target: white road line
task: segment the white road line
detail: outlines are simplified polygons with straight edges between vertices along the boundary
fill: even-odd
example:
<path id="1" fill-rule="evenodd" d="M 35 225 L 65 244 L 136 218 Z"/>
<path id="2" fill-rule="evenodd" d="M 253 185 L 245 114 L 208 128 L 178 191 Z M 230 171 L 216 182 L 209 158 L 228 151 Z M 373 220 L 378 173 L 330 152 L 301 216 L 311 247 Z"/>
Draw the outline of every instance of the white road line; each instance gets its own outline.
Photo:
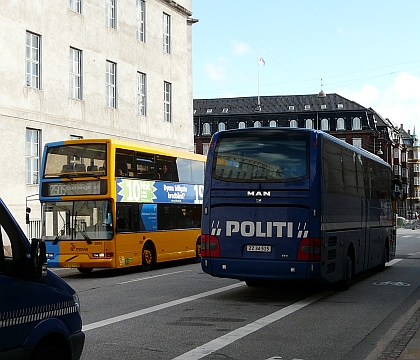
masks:
<path id="1" fill-rule="evenodd" d="M 147 280 L 160 277 L 186 272 L 190 272 L 193 270 L 181 270 L 183 271 L 179 271 L 162 274 L 158 275 L 145 277 L 141 278 L 138 278 L 122 282 L 118 283 L 118 285 L 126 284 L 128 283 L 140 281 Z"/>
<path id="2" fill-rule="evenodd" d="M 394 265 L 399 262 L 403 260 L 404 259 L 395 259 L 391 260 L 392 261 L 386 263 L 386 266 L 390 266 Z"/>
<path id="3" fill-rule="evenodd" d="M 172 360 L 195 360 L 200 359 L 234 342 L 278 320 L 303 308 L 333 293 L 333 291 L 324 291 L 288 306 L 269 315 L 224 335 L 175 358 Z"/>
<path id="4" fill-rule="evenodd" d="M 105 326 L 147 314 L 181 304 L 192 301 L 226 291 L 241 287 L 246 285 L 242 282 L 212 290 L 195 295 L 179 299 L 169 302 L 147 308 L 118 316 L 107 319 L 89 324 L 83 326 L 82 329 L 83 331 L 87 331 Z"/>

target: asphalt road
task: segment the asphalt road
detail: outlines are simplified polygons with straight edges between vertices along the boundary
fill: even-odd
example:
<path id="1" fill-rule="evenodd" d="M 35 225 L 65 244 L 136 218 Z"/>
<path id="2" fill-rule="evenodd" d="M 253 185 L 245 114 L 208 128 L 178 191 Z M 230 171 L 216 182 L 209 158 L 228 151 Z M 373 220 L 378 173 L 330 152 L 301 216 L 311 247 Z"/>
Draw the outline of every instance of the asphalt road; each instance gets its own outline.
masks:
<path id="1" fill-rule="evenodd" d="M 272 359 L 361 360 L 380 352 L 386 342 L 398 328 L 405 315 L 420 298 L 420 230 L 400 229 L 397 234 L 397 259 L 390 263 L 383 272 L 369 272 L 357 277 L 349 291 L 337 292 L 326 286 L 306 283 L 282 284 L 265 288 L 249 288 L 241 281 L 213 278 L 201 271 L 200 265 L 186 262 L 177 262 L 163 265 L 149 272 L 142 272 L 137 269 L 113 270 L 95 270 L 90 274 L 81 274 L 72 269 L 58 269 L 54 271 L 67 281 L 79 294 L 86 341 L 82 359 L 160 359 L 214 359 L 261 360 Z"/>

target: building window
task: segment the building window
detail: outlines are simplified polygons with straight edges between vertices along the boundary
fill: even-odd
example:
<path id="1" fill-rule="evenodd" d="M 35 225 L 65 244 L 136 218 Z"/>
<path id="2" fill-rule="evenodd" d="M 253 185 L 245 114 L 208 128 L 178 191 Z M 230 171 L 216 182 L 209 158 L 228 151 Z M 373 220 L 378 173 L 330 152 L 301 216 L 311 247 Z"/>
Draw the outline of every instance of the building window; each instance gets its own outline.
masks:
<path id="1" fill-rule="evenodd" d="M 343 104 L 339 103 L 337 105 L 338 110 L 339 109 L 343 109 Z"/>
<path id="2" fill-rule="evenodd" d="M 289 105 L 288 108 L 289 111 L 291 111 L 295 110 L 295 107 L 293 105 Z"/>
<path id="3" fill-rule="evenodd" d="M 74 48 L 70 47 L 69 62 L 69 94 L 70 98 L 82 100 L 82 51 Z"/>
<path id="4" fill-rule="evenodd" d="M 398 148 L 394 148 L 394 159 L 400 159 L 400 149 Z"/>
<path id="5" fill-rule="evenodd" d="M 401 176 L 401 166 L 399 165 L 394 165 L 394 175 L 397 176 Z"/>
<path id="6" fill-rule="evenodd" d="M 354 117 L 352 121 L 352 129 L 355 130 L 360 130 L 361 128 L 361 121 L 359 117 Z"/>
<path id="7" fill-rule="evenodd" d="M 402 177 L 404 178 L 408 178 L 408 169 L 404 167 L 402 169 Z"/>
<path id="8" fill-rule="evenodd" d="M 221 122 L 218 124 L 218 131 L 224 131 L 226 130 L 226 126 L 225 123 Z"/>
<path id="9" fill-rule="evenodd" d="M 306 110 L 310 110 L 310 105 L 305 105 L 304 108 Z"/>
<path id="10" fill-rule="evenodd" d="M 242 129 L 246 127 L 246 126 L 245 122 L 239 122 L 238 127 L 240 129 Z"/>
<path id="11" fill-rule="evenodd" d="M 313 129 L 313 120 L 311 119 L 306 119 L 305 122 L 305 128 L 308 129 Z"/>
<path id="12" fill-rule="evenodd" d="M 338 117 L 337 122 L 336 130 L 345 130 L 345 122 L 343 118 L 339 118 Z"/>
<path id="13" fill-rule="evenodd" d="M 146 92 L 146 74 L 139 72 L 137 72 L 137 114 L 140 115 L 146 116 L 146 99 L 147 101 Z"/>
<path id="14" fill-rule="evenodd" d="M 40 130 L 32 129 L 26 129 L 26 184 L 30 185 L 39 184 L 39 163 L 40 157 L 39 159 L 40 149 Z"/>
<path id="15" fill-rule="evenodd" d="M 323 110 L 327 108 L 327 105 L 325 104 L 321 104 L 321 109 L 323 109 Z"/>
<path id="16" fill-rule="evenodd" d="M 401 154 L 401 161 L 403 162 L 407 162 L 407 155 L 406 151 L 403 151 Z"/>
<path id="17" fill-rule="evenodd" d="M 211 114 L 212 113 L 212 109 L 210 108 L 206 110 L 206 114 Z"/>
<path id="18" fill-rule="evenodd" d="M 117 22 L 116 13 L 116 4 L 117 0 L 105 0 L 106 10 L 106 26 L 111 28 L 116 29 L 116 20 Z"/>
<path id="19" fill-rule="evenodd" d="M 353 146 L 355 146 L 361 148 L 362 148 L 362 138 L 353 138 L 352 141 Z"/>
<path id="20" fill-rule="evenodd" d="M 146 29 L 145 28 L 146 24 L 145 19 L 145 9 L 146 3 L 145 5 L 145 0 L 136 0 L 136 34 L 137 40 L 142 42 L 146 42 L 145 33 Z"/>
<path id="21" fill-rule="evenodd" d="M 416 186 L 420 185 L 420 178 L 418 177 L 414 177 L 413 181 L 414 179 L 414 185 L 416 185 Z"/>
<path id="22" fill-rule="evenodd" d="M 26 32 L 26 85 L 33 88 L 40 89 L 41 87 L 41 80 L 40 82 L 41 74 L 41 36 L 30 32 Z"/>
<path id="23" fill-rule="evenodd" d="M 109 61 L 106 61 L 106 106 L 112 108 L 117 108 L 117 100 L 116 96 L 117 92 L 117 87 L 116 70 L 117 64 L 113 62 Z"/>
<path id="24" fill-rule="evenodd" d="M 171 108 L 172 88 L 172 84 L 168 82 L 164 82 L 164 119 L 166 122 L 170 122 L 172 121 L 171 114 Z"/>
<path id="25" fill-rule="evenodd" d="M 271 120 L 269 123 L 269 127 L 277 127 L 277 122 L 275 120 Z"/>
<path id="26" fill-rule="evenodd" d="M 169 14 L 163 13 L 163 52 L 170 54 L 171 52 L 170 44 L 171 28 L 171 19 Z"/>
<path id="27" fill-rule="evenodd" d="M 419 198 L 420 196 L 420 190 L 416 189 L 415 189 L 414 193 L 414 197 Z"/>
<path id="28" fill-rule="evenodd" d="M 82 13 L 82 0 L 69 0 L 69 9 L 80 14 Z"/>
<path id="29" fill-rule="evenodd" d="M 419 158 L 419 151 L 417 150 L 413 150 L 413 160 L 418 160 Z"/>
<path id="30" fill-rule="evenodd" d="M 208 143 L 203 143 L 202 146 L 203 151 L 203 155 L 207 155 L 209 150 L 210 144 Z"/>
<path id="31" fill-rule="evenodd" d="M 259 121 L 255 121 L 254 124 L 254 128 L 258 128 L 262 126 L 261 122 Z"/>
<path id="32" fill-rule="evenodd" d="M 224 113 L 228 113 L 228 108 L 223 108 L 222 112 Z"/>
<path id="33" fill-rule="evenodd" d="M 420 172 L 420 164 L 413 164 L 413 171 L 416 173 Z"/>
<path id="34" fill-rule="evenodd" d="M 211 135 L 211 128 L 209 123 L 204 123 L 203 126 L 203 135 Z"/>
<path id="35" fill-rule="evenodd" d="M 329 131 L 330 130 L 329 127 L 329 120 L 325 118 L 324 117 L 321 121 L 321 130 L 325 131 Z"/>
<path id="36" fill-rule="evenodd" d="M 298 123 L 297 120 L 290 120 L 290 125 L 289 123 L 290 128 L 296 128 L 298 127 Z"/>

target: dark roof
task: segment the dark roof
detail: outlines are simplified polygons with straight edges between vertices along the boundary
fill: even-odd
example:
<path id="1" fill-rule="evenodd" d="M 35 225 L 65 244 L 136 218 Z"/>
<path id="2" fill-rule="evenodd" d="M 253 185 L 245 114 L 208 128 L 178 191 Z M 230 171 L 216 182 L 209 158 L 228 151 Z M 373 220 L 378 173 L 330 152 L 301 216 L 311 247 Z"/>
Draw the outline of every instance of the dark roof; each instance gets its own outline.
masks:
<path id="1" fill-rule="evenodd" d="M 366 108 L 355 102 L 347 99 L 335 93 L 331 93 L 321 97 L 317 94 L 303 95 L 294 95 L 260 96 L 261 113 L 276 113 L 314 111 L 336 111 L 345 110 L 368 111 Z M 258 105 L 258 96 L 250 97 L 223 98 L 207 99 L 193 99 L 194 116 L 208 114 L 207 110 L 212 109 L 211 114 L 219 115 L 226 113 L 226 108 L 228 114 L 249 114 L 255 112 Z M 311 107 L 308 109 L 304 108 L 307 104 Z M 294 106 L 293 110 L 289 110 L 289 106 Z M 342 104 L 342 108 L 338 108 L 338 104 Z M 321 105 L 326 105 L 326 108 L 321 108 Z"/>

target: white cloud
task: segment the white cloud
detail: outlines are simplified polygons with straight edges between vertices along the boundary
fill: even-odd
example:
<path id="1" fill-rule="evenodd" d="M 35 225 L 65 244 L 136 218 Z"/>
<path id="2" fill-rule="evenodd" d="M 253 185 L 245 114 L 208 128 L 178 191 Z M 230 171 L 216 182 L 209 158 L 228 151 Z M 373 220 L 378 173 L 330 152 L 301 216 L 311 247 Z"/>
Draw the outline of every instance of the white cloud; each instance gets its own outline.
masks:
<path id="1" fill-rule="evenodd" d="M 220 59 L 217 64 L 208 62 L 204 65 L 204 69 L 208 76 L 210 80 L 214 81 L 219 83 L 224 81 L 226 77 L 227 68 L 226 67 L 223 63 L 220 63 Z"/>
<path id="2" fill-rule="evenodd" d="M 252 50 L 251 49 L 250 45 L 244 42 L 233 42 L 234 47 L 233 50 L 234 54 L 239 55 L 243 55 L 248 53 Z"/>
<path id="3" fill-rule="evenodd" d="M 416 125 L 416 133 L 420 133 L 420 78 L 412 75 L 406 72 L 402 72 L 396 76 L 393 83 L 382 90 L 382 91 L 369 84 L 364 85 L 363 88 L 356 92 L 345 89 L 337 90 L 337 93 L 366 107 L 371 107 L 382 116 L 391 120 L 398 128 L 402 123 L 405 130 L 413 130 Z"/>

